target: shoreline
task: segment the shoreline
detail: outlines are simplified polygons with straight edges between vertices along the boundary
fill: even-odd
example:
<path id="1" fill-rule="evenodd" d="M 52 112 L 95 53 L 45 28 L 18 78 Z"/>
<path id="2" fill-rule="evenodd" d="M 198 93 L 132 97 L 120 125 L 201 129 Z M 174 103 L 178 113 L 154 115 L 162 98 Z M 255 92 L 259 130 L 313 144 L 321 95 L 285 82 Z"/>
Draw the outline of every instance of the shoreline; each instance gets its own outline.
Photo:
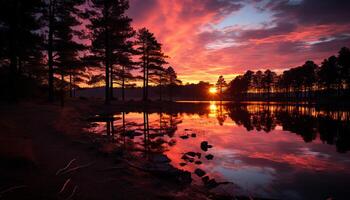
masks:
<path id="1" fill-rule="evenodd" d="M 146 196 L 150 199 L 207 199 L 206 194 L 202 189 L 187 185 L 182 186 L 172 180 L 168 180 L 130 166 L 114 153 L 101 152 L 98 145 L 91 142 L 84 129 L 88 124 L 85 120 L 90 114 L 98 110 L 90 103 L 69 101 L 64 108 L 54 105 L 31 103 L 24 103 L 17 106 L 4 106 L 0 126 L 3 132 L 1 139 L 1 170 L 0 191 L 1 196 L 7 199 L 16 199 L 20 198 L 29 199 L 65 199 L 71 196 L 77 199 L 142 199 Z"/>

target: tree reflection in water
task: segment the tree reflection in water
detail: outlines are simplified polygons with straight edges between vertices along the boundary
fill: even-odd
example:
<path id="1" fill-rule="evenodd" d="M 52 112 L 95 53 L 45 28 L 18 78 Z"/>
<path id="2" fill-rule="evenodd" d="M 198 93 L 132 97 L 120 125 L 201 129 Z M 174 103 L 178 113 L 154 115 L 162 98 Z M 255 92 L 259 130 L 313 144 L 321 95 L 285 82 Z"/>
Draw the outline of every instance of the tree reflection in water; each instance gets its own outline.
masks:
<path id="1" fill-rule="evenodd" d="M 305 142 L 311 142 L 319 136 L 322 142 L 336 146 L 338 152 L 346 152 L 350 150 L 350 137 L 348 133 L 350 132 L 349 111 L 330 111 L 318 110 L 314 107 L 298 106 L 261 105 L 233 105 L 229 106 L 225 106 L 229 116 L 234 122 L 245 127 L 247 131 L 255 130 L 260 131 L 269 132 L 275 129 L 277 125 L 281 126 L 284 130 L 292 132 L 302 137 Z"/>
<path id="2" fill-rule="evenodd" d="M 237 125 L 245 127 L 248 132 L 253 130 L 268 133 L 280 126 L 284 131 L 289 131 L 298 135 L 306 142 L 311 142 L 319 137 L 322 142 L 328 144 L 336 146 L 338 152 L 346 152 L 350 150 L 350 135 L 346 133 L 350 133 L 349 111 L 333 111 L 316 109 L 315 107 L 282 105 L 274 105 L 262 104 L 258 105 L 244 104 L 226 104 L 210 102 L 209 106 L 201 108 L 199 116 L 206 115 L 211 118 L 216 118 L 219 125 L 223 126 L 228 117 Z M 144 153 L 163 152 L 167 150 L 168 146 L 173 146 L 176 142 L 174 136 L 177 130 L 177 126 L 182 123 L 183 113 L 168 113 L 164 112 L 152 113 L 148 112 L 136 113 L 131 113 L 121 112 L 109 117 L 104 117 L 104 126 L 100 119 L 97 126 L 100 126 L 99 131 L 95 128 L 93 132 L 100 132 L 105 132 L 105 141 L 121 144 L 127 149 L 140 150 L 141 145 Z M 143 135 L 143 140 L 138 139 L 141 134 Z M 189 110 L 189 114 L 197 112 Z M 139 114 L 143 115 L 141 120 Z M 152 115 L 151 120 L 149 115 Z"/>
<path id="3" fill-rule="evenodd" d="M 335 189 L 339 192 L 344 192 L 339 185 L 338 176 L 349 177 L 343 170 L 347 168 L 346 152 L 350 151 L 350 138 L 349 111 L 325 110 L 312 107 L 300 106 L 287 106 L 268 104 L 217 104 L 214 101 L 208 104 L 190 106 L 177 112 L 128 112 L 115 113 L 111 116 L 101 116 L 95 126 L 90 131 L 95 133 L 94 139 L 99 141 L 101 148 L 107 151 L 122 149 L 123 155 L 149 162 L 171 160 L 170 164 L 174 167 L 188 171 L 193 173 L 193 177 L 207 185 L 216 186 L 219 181 L 227 181 L 246 183 L 239 187 L 254 187 L 257 183 L 261 189 L 271 188 L 273 182 L 269 183 L 270 179 L 280 183 L 273 187 L 284 186 L 289 189 L 293 187 L 298 194 L 304 190 L 296 188 L 301 182 L 296 179 L 301 178 L 308 174 L 310 185 L 317 183 L 314 171 L 317 171 L 317 177 L 322 177 L 331 181 Z M 328 145 L 334 145 L 338 151 L 336 152 Z M 261 183 L 256 181 L 267 181 Z"/>

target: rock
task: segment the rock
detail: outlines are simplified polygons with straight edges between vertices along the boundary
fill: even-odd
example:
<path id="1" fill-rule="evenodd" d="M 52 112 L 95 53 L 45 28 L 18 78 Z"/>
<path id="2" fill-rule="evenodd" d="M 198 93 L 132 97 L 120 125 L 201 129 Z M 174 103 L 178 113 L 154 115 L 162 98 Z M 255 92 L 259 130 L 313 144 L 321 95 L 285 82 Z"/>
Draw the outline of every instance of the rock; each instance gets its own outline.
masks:
<path id="1" fill-rule="evenodd" d="M 199 153 L 196 153 L 196 155 L 198 158 L 199 160 L 201 157 L 201 153 L 197 152 Z"/>
<path id="2" fill-rule="evenodd" d="M 186 155 L 188 154 L 182 154 L 184 155 L 180 158 L 184 160 L 186 160 L 190 158 Z"/>
<path id="3" fill-rule="evenodd" d="M 208 160 L 211 160 L 215 157 L 211 154 L 209 154 L 204 157 Z"/>
<path id="4" fill-rule="evenodd" d="M 201 177 L 205 175 L 206 173 L 206 172 L 198 168 L 193 172 L 198 176 Z"/>
<path id="5" fill-rule="evenodd" d="M 199 165 L 203 163 L 200 161 L 195 161 L 195 164 Z"/>
<path id="6" fill-rule="evenodd" d="M 189 162 L 194 162 L 194 159 L 190 157 L 189 158 L 187 154 L 185 154 L 180 158 L 182 159 Z"/>
<path id="7" fill-rule="evenodd" d="M 205 185 L 209 180 L 209 176 L 205 176 L 201 178 L 203 179 L 202 180 Z"/>
<path id="8" fill-rule="evenodd" d="M 180 169 L 178 169 L 172 166 L 168 163 L 166 164 L 160 164 L 148 166 L 145 167 L 146 170 L 144 171 L 148 171 L 155 175 L 168 180 L 170 181 L 174 181 L 182 185 L 183 184 L 185 184 L 186 185 L 191 183 L 192 181 L 191 173 Z"/>
<path id="9" fill-rule="evenodd" d="M 211 189 L 216 187 L 220 184 L 218 183 L 217 182 L 215 179 L 209 179 L 211 180 L 207 181 L 206 185 L 205 183 L 206 187 L 207 187 Z"/>
<path id="10" fill-rule="evenodd" d="M 188 139 L 190 137 L 187 135 L 178 136 L 182 139 Z"/>
<path id="11" fill-rule="evenodd" d="M 200 146 L 203 151 L 208 151 L 208 148 L 212 148 L 213 146 L 208 144 L 208 142 L 207 141 L 203 141 L 203 143 L 202 141 Z"/>
<path id="12" fill-rule="evenodd" d="M 196 156 L 196 153 L 194 152 L 187 152 L 186 154 L 192 157 Z"/>

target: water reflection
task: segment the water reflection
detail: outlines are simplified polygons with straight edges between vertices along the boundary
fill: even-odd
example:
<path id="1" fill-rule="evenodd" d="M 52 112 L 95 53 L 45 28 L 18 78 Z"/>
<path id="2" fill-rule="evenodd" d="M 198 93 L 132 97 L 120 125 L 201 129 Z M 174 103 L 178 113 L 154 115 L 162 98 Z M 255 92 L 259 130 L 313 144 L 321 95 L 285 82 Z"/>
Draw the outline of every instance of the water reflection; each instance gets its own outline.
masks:
<path id="1" fill-rule="evenodd" d="M 235 193 L 260 197 L 284 199 L 323 199 L 329 196 L 346 199 L 350 194 L 343 186 L 350 184 L 350 160 L 348 151 L 350 150 L 350 137 L 349 112 L 343 111 L 332 111 L 303 106 L 255 105 L 240 105 L 218 104 L 211 102 L 198 107 L 189 108 L 188 112 L 125 112 L 117 113 L 112 117 L 106 117 L 104 122 L 95 122 L 95 126 L 90 129 L 96 139 L 100 139 L 104 146 L 108 146 L 107 150 L 121 147 L 126 151 L 134 155 L 149 159 L 154 155 L 160 153 L 170 159 L 172 166 L 192 172 L 196 184 L 204 184 L 211 187 L 216 186 L 221 182 L 231 182 L 235 184 L 228 190 L 234 190 Z"/>

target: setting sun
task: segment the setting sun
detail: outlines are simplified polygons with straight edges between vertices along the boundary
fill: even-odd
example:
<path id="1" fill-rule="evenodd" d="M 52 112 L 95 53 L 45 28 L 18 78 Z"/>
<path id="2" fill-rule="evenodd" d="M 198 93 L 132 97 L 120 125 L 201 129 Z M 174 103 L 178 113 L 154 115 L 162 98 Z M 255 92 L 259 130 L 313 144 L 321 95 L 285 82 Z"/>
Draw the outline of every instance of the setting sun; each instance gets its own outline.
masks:
<path id="1" fill-rule="evenodd" d="M 211 87 L 209 90 L 209 92 L 213 94 L 217 93 L 217 89 L 215 87 Z"/>

